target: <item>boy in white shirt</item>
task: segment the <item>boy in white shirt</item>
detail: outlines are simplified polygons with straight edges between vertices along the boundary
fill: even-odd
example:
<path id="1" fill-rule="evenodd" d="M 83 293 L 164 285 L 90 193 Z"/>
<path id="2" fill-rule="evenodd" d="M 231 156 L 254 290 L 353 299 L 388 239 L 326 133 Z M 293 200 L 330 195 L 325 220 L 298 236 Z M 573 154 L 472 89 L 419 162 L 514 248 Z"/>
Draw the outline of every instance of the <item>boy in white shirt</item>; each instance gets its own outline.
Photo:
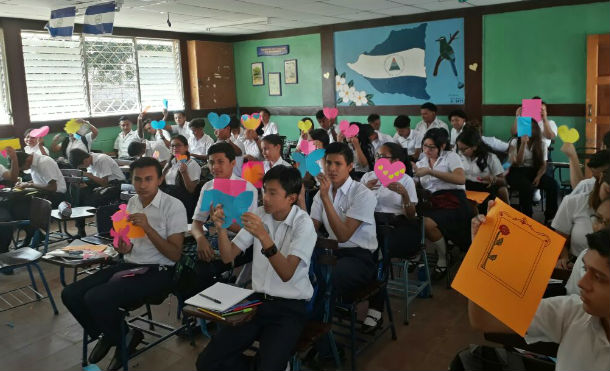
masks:
<path id="1" fill-rule="evenodd" d="M 62 301 L 92 339 L 102 335 L 89 356 L 89 363 L 98 363 L 114 345 L 118 347 L 108 369 L 117 371 L 122 365 L 121 351 L 119 345 L 121 341 L 121 314 L 119 309 L 142 304 L 146 298 L 169 294 L 173 286 L 174 264 L 181 258 L 184 234 L 187 230 L 186 211 L 181 202 L 158 189 L 162 181 L 160 164 L 155 159 L 144 157 L 133 162 L 130 166 L 130 171 L 137 196 L 130 199 L 127 205 L 128 219 L 133 225 L 143 229 L 146 236 L 128 241 L 120 240 L 116 251 L 123 255 L 125 262 L 101 270 L 69 285 L 62 292 Z M 138 343 L 143 340 L 143 335 L 138 329 L 129 331 L 127 338 L 128 350 L 130 354 L 134 352 Z"/>
<path id="2" fill-rule="evenodd" d="M 302 185 L 299 171 L 293 168 L 275 167 L 264 175 L 264 206 L 257 208 L 255 212 L 247 212 L 241 217 L 244 227 L 231 242 L 226 229 L 222 228 L 224 217 L 222 206 L 216 206 L 212 218 L 219 233 L 219 249 L 223 262 L 230 263 L 243 251 L 253 246 L 252 286 L 255 298 L 263 301 L 250 321 L 235 327 L 225 326 L 211 340 L 197 360 L 197 370 L 243 370 L 252 369 L 243 353 L 254 341 L 259 340 L 256 370 L 284 370 L 291 356 L 305 323 L 307 301 L 313 296 L 313 288 L 309 279 L 309 265 L 316 241 L 314 228 L 311 218 L 295 204 Z"/>
<path id="3" fill-rule="evenodd" d="M 374 132 L 370 138 L 373 148 L 376 153 L 380 146 L 388 142 L 394 142 L 394 139 L 389 135 L 381 132 L 380 129 L 381 124 L 379 115 L 375 113 L 368 115 L 367 121 L 369 125 L 373 128 Z"/>
<path id="4" fill-rule="evenodd" d="M 420 108 L 422 120 L 417 124 L 415 130 L 419 132 L 422 138 L 428 130 L 434 128 L 440 128 L 445 129 L 449 135 L 448 125 L 444 122 L 442 120 L 438 119 L 436 114 L 437 110 L 437 106 L 430 102 L 423 103 Z"/>
<path id="5" fill-rule="evenodd" d="M 394 141 L 402 146 L 407 152 L 408 157 L 412 161 L 416 161 L 419 159 L 421 152 L 421 142 L 422 136 L 419 135 L 419 132 L 410 128 L 411 119 L 406 115 L 398 115 L 394 121 L 394 125 L 396 132 L 394 136 Z"/>
<path id="6" fill-rule="evenodd" d="M 131 142 L 128 148 L 128 153 L 129 157 L 135 158 L 146 157 L 150 157 L 154 158 L 159 161 L 163 168 L 171 158 L 171 154 L 168 148 L 160 141 L 152 141 L 144 139 Z"/>
<path id="7" fill-rule="evenodd" d="M 236 156 L 235 160 L 236 162 L 233 171 L 236 176 L 241 176 L 242 168 L 244 157 L 245 149 L 244 145 L 242 141 L 234 141 L 232 138 L 231 130 L 231 125 L 240 125 L 239 120 L 233 117 L 230 122 L 230 124 L 223 128 L 215 130 L 215 135 L 217 139 L 216 143 L 228 143 L 232 147 L 234 151 Z"/>
<path id="8" fill-rule="evenodd" d="M 176 125 L 171 125 L 172 134 L 178 135 L 182 135 L 187 139 L 193 134 L 189 127 L 189 123 L 186 119 L 186 114 L 182 111 L 176 111 L 173 116 Z"/>
<path id="9" fill-rule="evenodd" d="M 455 147 L 457 137 L 463 130 L 467 120 L 467 116 L 465 112 L 461 110 L 455 110 L 450 113 L 448 117 L 450 122 L 452 126 L 451 132 L 450 141 L 451 146 Z"/>
<path id="10" fill-rule="evenodd" d="M 244 144 L 245 154 L 244 159 L 250 161 L 259 161 L 263 159 L 261 146 L 261 142 L 256 130 L 249 129 L 245 131 L 245 135 L 243 143 Z"/>
<path id="11" fill-rule="evenodd" d="M 335 124 L 336 118 L 328 119 L 324 114 L 323 110 L 319 110 L 316 114 L 316 119 L 321 128 L 325 130 L 329 137 L 329 143 L 335 142 L 337 141 L 338 129 Z"/>
<path id="12" fill-rule="evenodd" d="M 261 137 L 264 137 L 268 135 L 275 134 L 279 134 L 277 125 L 273 122 L 270 121 L 270 115 L 271 117 L 270 111 L 264 108 L 263 108 L 260 113 L 262 128 L 263 133 L 262 133 Z"/>
<path id="13" fill-rule="evenodd" d="M 118 135 L 114 143 L 114 148 L 115 152 L 112 154 L 120 158 L 129 158 L 128 149 L 129 145 L 131 142 L 139 140 L 139 138 L 137 130 L 132 130 L 132 123 L 126 116 L 121 116 L 119 124 L 121 131 Z"/>
<path id="14" fill-rule="evenodd" d="M 286 166 L 292 166 L 282 158 L 281 155 L 283 143 L 282 139 L 279 135 L 275 134 L 271 134 L 263 138 L 261 142 L 262 152 L 265 159 L 264 164 L 264 169 L 265 173 L 271 168 L 279 165 Z"/>
<path id="15" fill-rule="evenodd" d="M 24 141 L 26 145 L 24 148 L 25 153 L 29 154 L 33 153 L 37 153 L 41 155 L 49 156 L 49 152 L 48 148 L 44 146 L 44 137 L 36 138 L 32 137 L 28 134 L 34 129 L 27 129 L 24 134 Z"/>
<path id="16" fill-rule="evenodd" d="M 204 119 L 197 118 L 192 120 L 189 124 L 192 134 L 191 136 L 187 138 L 189 142 L 189 151 L 191 156 L 199 160 L 206 160 L 208 155 L 208 151 L 210 147 L 214 144 L 214 140 L 208 135 L 204 131 L 205 123 Z"/>

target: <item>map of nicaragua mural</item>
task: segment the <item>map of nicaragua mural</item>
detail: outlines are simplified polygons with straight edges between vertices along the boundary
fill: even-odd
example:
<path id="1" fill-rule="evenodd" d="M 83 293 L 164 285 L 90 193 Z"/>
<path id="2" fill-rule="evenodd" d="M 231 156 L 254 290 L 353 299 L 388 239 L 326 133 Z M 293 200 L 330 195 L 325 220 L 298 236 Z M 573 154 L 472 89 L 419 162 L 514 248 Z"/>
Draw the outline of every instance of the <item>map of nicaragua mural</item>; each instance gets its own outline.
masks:
<path id="1" fill-rule="evenodd" d="M 463 104 L 464 97 L 463 19 L 451 19 L 440 21 L 337 32 L 334 34 L 336 77 L 337 105 L 400 105 L 419 104 L 430 101 L 440 104 Z"/>

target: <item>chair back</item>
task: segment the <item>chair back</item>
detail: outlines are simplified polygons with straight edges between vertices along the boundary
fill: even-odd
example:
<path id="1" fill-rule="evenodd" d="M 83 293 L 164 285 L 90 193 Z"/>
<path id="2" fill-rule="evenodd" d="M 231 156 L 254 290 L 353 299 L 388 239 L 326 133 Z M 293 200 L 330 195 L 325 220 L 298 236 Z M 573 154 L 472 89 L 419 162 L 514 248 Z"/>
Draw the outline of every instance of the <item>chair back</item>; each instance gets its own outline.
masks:
<path id="1" fill-rule="evenodd" d="M 96 218 L 97 233 L 101 235 L 108 234 L 112 228 L 113 224 L 112 225 L 111 217 L 115 212 L 119 210 L 119 204 L 111 204 L 109 205 L 100 206 L 97 208 L 95 220 Z"/>
<path id="2" fill-rule="evenodd" d="M 33 248 L 37 250 L 42 230 L 44 233 L 43 250 L 43 254 L 47 253 L 49 241 L 49 229 L 51 217 L 52 203 L 48 200 L 36 197 L 32 197 L 30 205 L 30 226 L 34 228 L 35 232 L 30 245 Z"/>

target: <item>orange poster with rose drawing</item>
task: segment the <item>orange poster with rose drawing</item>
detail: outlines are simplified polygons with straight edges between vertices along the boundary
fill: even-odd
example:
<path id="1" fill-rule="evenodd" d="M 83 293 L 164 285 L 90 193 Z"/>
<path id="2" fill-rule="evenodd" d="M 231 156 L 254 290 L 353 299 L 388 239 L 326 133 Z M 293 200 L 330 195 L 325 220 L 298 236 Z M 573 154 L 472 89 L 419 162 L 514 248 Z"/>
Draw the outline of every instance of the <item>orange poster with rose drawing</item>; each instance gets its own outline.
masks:
<path id="1" fill-rule="evenodd" d="M 486 222 L 482 224 L 469 249 L 452 284 L 453 288 L 493 315 L 520 335 L 524 336 L 536 311 L 565 242 L 565 238 L 541 224 L 517 211 L 496 198 L 496 205 L 488 212 Z"/>

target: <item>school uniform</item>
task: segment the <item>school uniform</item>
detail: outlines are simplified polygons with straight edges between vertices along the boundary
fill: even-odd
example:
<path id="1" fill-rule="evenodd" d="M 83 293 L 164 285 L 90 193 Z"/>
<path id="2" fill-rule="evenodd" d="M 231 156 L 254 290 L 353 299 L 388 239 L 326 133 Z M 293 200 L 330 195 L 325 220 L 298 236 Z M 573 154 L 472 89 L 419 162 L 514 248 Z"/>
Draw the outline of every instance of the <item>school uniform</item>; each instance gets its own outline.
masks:
<path id="1" fill-rule="evenodd" d="M 161 163 L 169 160 L 172 156 L 170 150 L 166 147 L 164 142 L 155 140 L 156 141 L 145 140 L 146 147 L 144 157 L 152 157 L 157 159 Z"/>
<path id="2" fill-rule="evenodd" d="M 198 370 L 244 370 L 249 368 L 247 360 L 241 353 L 255 341 L 259 341 L 256 370 L 284 370 L 291 357 L 306 320 L 306 302 L 313 297 L 313 289 L 309 277 L 309 266 L 316 241 L 313 223 L 308 214 L 294 205 L 285 220 L 276 222 L 271 215 L 264 212 L 264 207 L 257 208 L 254 213 L 260 217 L 280 253 L 286 257 L 292 255 L 298 257 L 300 261 L 291 279 L 284 283 L 267 258 L 261 252 L 262 246 L 259 240 L 243 228 L 232 241 L 242 252 L 253 246 L 252 278 L 252 289 L 256 292 L 255 297 L 262 299 L 263 303 L 258 307 L 255 316 L 249 321 L 237 327 L 224 327 L 214 336 L 199 357 L 196 365 Z"/>
<path id="3" fill-rule="evenodd" d="M 264 137 L 268 135 L 275 134 L 279 134 L 278 128 L 276 124 L 273 122 L 269 121 L 266 125 L 264 123 L 263 125 L 263 133 L 261 137 Z"/>
<path id="4" fill-rule="evenodd" d="M 165 192 L 178 199 L 182 202 L 186 210 L 188 222 L 192 223 L 192 216 L 195 209 L 198 194 L 189 192 L 186 187 L 186 183 L 180 171 L 181 162 L 178 162 L 175 158 L 170 160 L 171 164 L 165 175 L 165 185 L 163 189 Z M 189 158 L 185 164 L 187 168 L 186 174 L 188 178 L 198 184 L 201 176 L 201 167 L 198 162 L 191 158 Z"/>
<path id="5" fill-rule="evenodd" d="M 539 342 L 550 342 L 559 343 L 555 370 L 559 371 L 578 370 L 610 370 L 610 344 L 599 317 L 592 316 L 584 311 L 582 302 L 578 295 L 569 295 L 546 298 L 542 300 L 524 338 L 528 344 Z"/>
<path id="6" fill-rule="evenodd" d="M 214 185 L 214 180 L 212 179 L 204 184 L 201 190 L 201 192 L 194 212 L 193 219 L 204 223 L 208 220 L 209 216 L 209 206 L 205 210 L 201 210 L 201 205 L 203 194 L 206 190 L 212 190 Z M 248 211 L 252 212 L 257 209 L 258 195 L 258 191 L 251 183 L 246 181 L 246 191 L 252 191 L 254 196 Z M 230 178 L 232 180 L 244 180 L 234 174 L 232 174 Z"/>
<path id="7" fill-rule="evenodd" d="M 91 165 L 87 169 L 87 171 L 97 177 L 102 178 L 108 177 L 108 182 L 122 182 L 126 180 L 125 176 L 116 162 L 109 156 L 104 154 L 98 153 L 91 153 L 92 161 Z"/>
<path id="8" fill-rule="evenodd" d="M 191 135 L 192 137 L 192 132 L 189 127 L 189 123 L 187 120 L 182 127 L 178 124 L 172 125 L 171 126 L 172 133 L 176 135 L 181 135 L 185 137 L 187 140 Z"/>
<path id="9" fill-rule="evenodd" d="M 222 140 L 218 140 L 213 144 L 222 143 L 232 143 L 236 145 L 236 146 L 240 148 L 242 154 L 240 155 L 235 154 L 235 164 L 233 168 L 233 174 L 239 177 L 241 177 L 242 170 L 245 152 L 245 147 L 243 142 L 239 141 L 234 141 L 229 138 L 230 139 Z"/>
<path id="10" fill-rule="evenodd" d="M 271 161 L 267 160 L 266 159 L 263 163 L 264 167 L 264 171 L 265 173 L 271 169 L 273 167 L 278 166 L 282 166 L 291 167 L 291 165 L 287 162 L 280 156 L 278 160 L 274 163 L 272 165 Z"/>
<path id="11" fill-rule="evenodd" d="M 596 177 L 592 177 L 590 178 L 584 179 L 579 182 L 570 193 L 570 195 L 574 195 L 583 193 L 590 194 L 590 193 L 594 188 L 597 181 Z"/>
<path id="12" fill-rule="evenodd" d="M 352 151 L 354 160 L 353 163 L 353 168 L 354 172 L 360 176 L 369 171 L 370 171 L 371 167 L 372 166 L 367 166 L 363 165 L 359 162 L 357 152 L 355 148 L 351 142 L 348 145 Z M 367 150 L 366 149 L 362 147 L 362 143 L 361 145 L 361 149 L 363 153 Z M 371 165 L 373 164 L 368 164 Z"/>
<path id="13" fill-rule="evenodd" d="M 508 143 L 497 138 L 492 136 L 490 137 L 486 136 L 482 136 L 482 141 L 486 144 L 491 147 L 493 151 L 497 152 L 504 153 L 508 152 L 509 147 Z"/>
<path id="14" fill-rule="evenodd" d="M 155 133 L 155 140 L 163 142 L 163 139 L 170 141 L 171 139 L 171 135 L 167 130 L 163 129 L 161 130 L 162 134 L 157 131 Z"/>
<path id="15" fill-rule="evenodd" d="M 202 137 L 198 139 L 193 135 L 188 138 L 189 151 L 191 154 L 202 155 L 207 155 L 208 150 L 214 143 L 213 139 L 208 135 L 204 133 Z"/>
<path id="16" fill-rule="evenodd" d="M 36 146 L 25 146 L 24 148 L 24 152 L 28 154 L 36 153 L 40 155 L 45 155 L 45 154 L 43 154 L 39 145 L 34 145 Z M 47 157 L 50 153 L 47 147 L 43 146 L 44 149 L 46 153 L 46 155 Z"/>
<path id="17" fill-rule="evenodd" d="M 580 289 L 578 286 L 578 284 L 582 278 L 586 273 L 583 260 L 584 255 L 588 252 L 588 247 L 583 249 L 577 257 L 572 268 L 572 270 L 568 280 L 565 285 L 566 293 L 568 295 L 580 295 Z"/>
<path id="18" fill-rule="evenodd" d="M 82 139 L 78 139 L 72 136 L 67 137 L 67 143 L 65 153 L 65 155 L 69 154 L 72 149 L 80 149 L 86 152 L 90 152 L 93 141 L 94 141 L 92 132 L 89 132 L 84 136 L 87 142 L 87 144 L 84 143 Z"/>
<path id="19" fill-rule="evenodd" d="M 119 308 L 143 305 L 146 298 L 169 294 L 173 285 L 174 262 L 162 254 L 147 236 L 143 237 L 131 240 L 133 247 L 131 251 L 124 255 L 125 262 L 114 265 L 83 278 L 67 286 L 62 292 L 62 300 L 64 304 L 89 335 L 94 338 L 102 334 L 116 344 L 120 344 L 121 334 L 120 329 L 122 317 Z M 172 235 L 186 232 L 187 228 L 186 210 L 180 201 L 158 190 L 157 194 L 149 205 L 144 208 L 138 196 L 130 198 L 126 207 L 129 213 L 145 213 L 150 225 L 164 240 Z M 130 277 L 112 279 L 113 275 L 134 268 L 148 268 L 146 272 Z"/>
<path id="20" fill-rule="evenodd" d="M 571 194 L 564 197 L 553 219 L 551 226 L 553 229 L 563 234 L 570 236 L 570 254 L 577 257 L 582 251 L 588 247 L 586 235 L 593 232 L 591 217 L 596 212 L 590 206 L 588 200 L 590 194 L 584 193 L 573 195 Z"/>
<path id="21" fill-rule="evenodd" d="M 57 186 L 56 193 L 65 194 L 67 187 L 63 175 L 56 162 L 51 157 L 34 153 L 33 154 L 32 164 L 30 168 L 33 184 L 45 185 L 54 180 Z"/>
<path id="22" fill-rule="evenodd" d="M 245 154 L 251 156 L 256 160 L 261 160 L 263 157 L 256 141 L 254 140 L 249 139 L 245 139 L 243 142 L 245 151 Z"/>
<path id="23" fill-rule="evenodd" d="M 166 184 L 171 185 L 176 185 L 176 180 L 178 175 L 182 176 L 179 171 L 181 163 L 182 162 L 178 162 L 174 159 L 172 159 L 172 164 L 165 176 L 165 180 Z M 196 161 L 192 159 L 188 159 L 186 163 L 188 176 L 191 181 L 199 180 L 201 175 L 201 167 Z"/>
<path id="24" fill-rule="evenodd" d="M 414 129 L 410 131 L 409 137 L 405 138 L 401 136 L 397 133 L 393 136 L 395 142 L 401 145 L 407 152 L 408 156 L 413 156 L 416 150 L 421 148 L 421 139 L 422 137 L 419 132 Z"/>
<path id="25" fill-rule="evenodd" d="M 329 143 L 337 142 L 336 141 L 337 134 L 339 131 L 336 125 L 332 125 L 327 129 L 325 129 L 328 135 L 329 139 Z"/>
<path id="26" fill-rule="evenodd" d="M 117 153 L 118 158 L 126 158 L 130 157 L 128 153 L 128 148 L 130 144 L 134 141 L 139 141 L 139 136 L 136 130 L 132 130 L 126 134 L 121 131 L 117 136 L 114 143 L 114 148 Z"/>
<path id="27" fill-rule="evenodd" d="M 366 173 L 359 182 L 365 185 L 372 180 L 378 180 L 377 184 L 378 188 L 372 190 L 376 197 L 377 201 L 375 209 L 375 213 L 386 213 L 398 215 L 404 215 L 405 213 L 403 206 L 402 196 L 382 185 L 379 181 L 377 176 L 374 171 Z M 411 203 L 416 204 L 418 201 L 415 183 L 411 177 L 405 174 L 398 182 L 404 186 L 407 191 Z"/>
<path id="28" fill-rule="evenodd" d="M 379 147 L 380 147 L 384 144 L 390 142 L 394 142 L 394 139 L 389 135 L 376 130 L 375 132 L 377 133 L 378 137 L 377 139 L 371 142 L 372 143 L 374 152 L 376 153 Z"/>
<path id="29" fill-rule="evenodd" d="M 485 201 L 481 203 L 486 209 L 487 201 L 496 197 L 499 187 L 495 184 L 490 185 L 479 180 L 479 178 L 490 177 L 496 177 L 501 175 L 505 172 L 496 154 L 488 153 L 486 160 L 487 165 L 482 171 L 478 165 L 476 157 L 469 157 L 459 154 L 463 167 L 466 178 L 466 189 L 468 190 L 491 193 Z"/>
<path id="30" fill-rule="evenodd" d="M 423 137 L 427 131 L 433 128 L 441 128 L 446 130 L 448 135 L 450 133 L 448 125 L 437 117 L 436 117 L 434 121 L 429 125 L 423 120 L 417 123 L 417 124 L 414 130 L 419 132 L 422 138 L 424 138 Z"/>
<path id="31" fill-rule="evenodd" d="M 544 144 L 547 148 L 551 146 L 552 142 L 552 139 L 547 139 L 544 135 L 544 123 L 541 119 L 538 123 L 539 126 L 541 131 L 542 140 Z M 554 135 L 557 136 L 558 129 L 557 125 L 554 120 L 548 120 L 549 126 Z"/>

